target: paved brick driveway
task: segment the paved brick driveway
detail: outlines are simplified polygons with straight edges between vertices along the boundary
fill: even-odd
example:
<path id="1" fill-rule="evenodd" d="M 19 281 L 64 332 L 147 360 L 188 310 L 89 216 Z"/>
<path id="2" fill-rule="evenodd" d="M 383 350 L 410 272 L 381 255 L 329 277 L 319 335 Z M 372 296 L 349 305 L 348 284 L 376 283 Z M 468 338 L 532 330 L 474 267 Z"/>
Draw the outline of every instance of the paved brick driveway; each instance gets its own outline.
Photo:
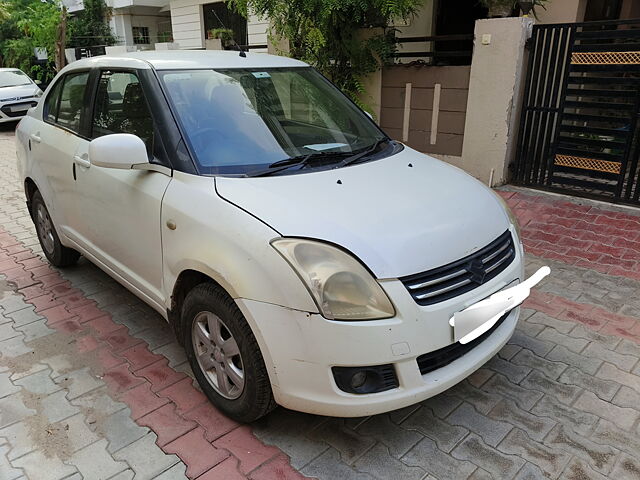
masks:
<path id="1" fill-rule="evenodd" d="M 83 260 L 74 268 L 58 272 L 43 261 L 16 177 L 12 129 L 0 131 L 0 480 L 95 479 L 193 478 L 229 480 L 242 479 L 295 479 L 304 475 L 326 480 L 512 478 L 619 479 L 640 478 L 640 212 L 592 206 L 532 192 L 502 191 L 523 222 L 529 273 L 544 263 L 552 266 L 553 274 L 527 303 L 512 341 L 493 359 L 469 379 L 445 393 L 413 407 L 374 417 L 342 420 L 306 415 L 280 409 L 251 427 L 237 425 L 217 412 L 194 386 L 184 356 L 163 320 L 95 267 Z"/>

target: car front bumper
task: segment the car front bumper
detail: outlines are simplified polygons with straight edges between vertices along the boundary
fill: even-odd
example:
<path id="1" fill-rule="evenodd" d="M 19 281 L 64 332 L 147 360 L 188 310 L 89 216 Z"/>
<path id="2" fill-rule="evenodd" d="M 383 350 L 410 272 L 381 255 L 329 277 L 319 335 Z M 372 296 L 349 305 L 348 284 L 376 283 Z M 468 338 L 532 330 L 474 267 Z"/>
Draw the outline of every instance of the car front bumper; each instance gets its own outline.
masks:
<path id="1" fill-rule="evenodd" d="M 28 100 L 23 100 L 0 104 L 0 123 L 18 121 L 24 117 L 29 109 L 35 107 L 38 102 L 35 98 Z"/>
<path id="2" fill-rule="evenodd" d="M 235 299 L 256 335 L 268 370 L 277 403 L 287 408 L 314 414 L 342 417 L 353 417 L 377 414 L 411 405 L 438 394 L 461 381 L 483 365 L 505 345 L 514 332 L 519 314 L 519 308 L 513 309 L 497 328 L 480 343 L 465 354 L 442 367 L 422 375 L 417 360 L 419 356 L 454 344 L 452 327 L 448 324 L 452 315 L 512 284 L 523 280 L 522 249 L 519 245 L 515 259 L 509 267 L 493 280 L 464 295 L 430 306 L 420 306 L 415 302 L 401 282 L 397 280 L 380 281 L 396 309 L 396 316 L 390 319 L 358 322 L 330 321 L 319 315 L 246 299 Z M 392 364 L 400 386 L 380 393 L 360 394 L 346 393 L 338 388 L 332 373 L 333 366 L 359 367 Z"/>

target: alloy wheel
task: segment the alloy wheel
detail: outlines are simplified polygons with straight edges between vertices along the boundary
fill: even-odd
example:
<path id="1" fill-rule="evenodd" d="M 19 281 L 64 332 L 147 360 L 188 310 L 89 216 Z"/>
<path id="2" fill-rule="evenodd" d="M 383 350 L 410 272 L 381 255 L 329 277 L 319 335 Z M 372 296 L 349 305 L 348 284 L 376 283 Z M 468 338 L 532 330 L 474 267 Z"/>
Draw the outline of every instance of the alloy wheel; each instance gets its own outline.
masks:
<path id="1" fill-rule="evenodd" d="M 195 316 L 192 326 L 192 340 L 197 362 L 208 381 L 217 392 L 225 398 L 232 400 L 241 396 L 245 386 L 245 378 L 243 364 L 238 345 L 231 332 L 220 318 L 212 312 L 202 312 Z"/>
<path id="2" fill-rule="evenodd" d="M 47 253 L 52 254 L 54 250 L 55 239 L 54 241 L 52 222 L 46 209 L 42 203 L 38 203 L 36 210 L 36 214 L 37 232 L 43 248 L 45 249 Z"/>

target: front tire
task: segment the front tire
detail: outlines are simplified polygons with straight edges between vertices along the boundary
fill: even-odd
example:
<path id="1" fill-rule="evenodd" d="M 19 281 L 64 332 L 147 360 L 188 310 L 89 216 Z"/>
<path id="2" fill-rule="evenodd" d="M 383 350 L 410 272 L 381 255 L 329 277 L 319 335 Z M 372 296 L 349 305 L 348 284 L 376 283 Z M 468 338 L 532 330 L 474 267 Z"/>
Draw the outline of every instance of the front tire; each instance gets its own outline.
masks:
<path id="1" fill-rule="evenodd" d="M 245 319 L 232 298 L 213 283 L 205 283 L 194 287 L 185 299 L 182 310 L 182 324 L 186 353 L 195 376 L 203 391 L 214 405 L 229 417 L 240 422 L 247 423 L 255 421 L 268 413 L 276 407 L 265 365 L 257 341 Z"/>
<path id="2" fill-rule="evenodd" d="M 62 245 L 43 199 L 39 191 L 36 191 L 33 196 L 31 202 L 32 215 L 39 241 L 45 256 L 52 265 L 58 267 L 64 267 L 72 265 L 78 261 L 80 254 L 75 250 Z"/>

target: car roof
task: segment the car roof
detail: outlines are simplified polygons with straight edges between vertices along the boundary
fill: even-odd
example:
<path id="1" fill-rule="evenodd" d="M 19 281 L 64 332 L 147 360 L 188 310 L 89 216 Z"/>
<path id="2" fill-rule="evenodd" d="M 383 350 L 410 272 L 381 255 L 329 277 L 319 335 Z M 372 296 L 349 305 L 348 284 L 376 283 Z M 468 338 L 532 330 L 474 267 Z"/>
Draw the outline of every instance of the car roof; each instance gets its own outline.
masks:
<path id="1" fill-rule="evenodd" d="M 21 72 L 23 71 L 17 68 L 7 67 L 3 67 L 5 68 L 0 68 L 0 71 L 21 71 Z"/>
<path id="2" fill-rule="evenodd" d="M 245 57 L 241 57 L 238 51 L 198 50 L 171 50 L 167 51 L 143 51 L 93 57 L 79 60 L 68 65 L 64 70 L 71 70 L 95 67 L 144 68 L 153 68 L 157 70 L 182 69 L 228 68 L 261 68 L 300 67 L 309 66 L 305 63 L 291 58 L 261 53 L 246 52 Z"/>

